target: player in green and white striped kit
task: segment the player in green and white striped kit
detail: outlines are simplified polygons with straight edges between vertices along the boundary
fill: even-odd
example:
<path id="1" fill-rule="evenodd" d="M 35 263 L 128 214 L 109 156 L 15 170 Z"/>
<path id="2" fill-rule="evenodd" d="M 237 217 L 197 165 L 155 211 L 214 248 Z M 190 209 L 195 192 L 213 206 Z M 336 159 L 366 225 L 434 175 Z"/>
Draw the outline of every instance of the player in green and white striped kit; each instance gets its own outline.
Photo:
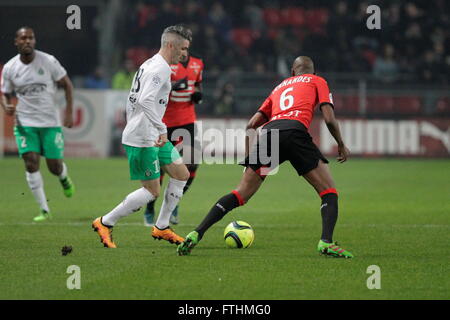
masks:
<path id="1" fill-rule="evenodd" d="M 57 86 L 63 87 L 65 91 L 66 105 L 64 116 L 64 126 L 71 128 L 73 122 L 72 113 L 73 97 L 72 99 L 73 86 L 65 70 L 54 56 L 34 49 L 36 42 L 34 32 L 30 27 L 22 27 L 16 31 L 15 41 L 19 54 L 8 61 L 3 68 L 1 83 L 1 90 L 3 94 L 0 100 L 0 104 L 7 115 L 11 116 L 15 115 L 15 123 L 14 132 L 19 152 L 25 163 L 26 173 L 26 179 L 33 194 L 40 207 L 40 214 L 33 219 L 37 222 L 45 220 L 51 217 L 43 185 L 43 181 L 39 168 L 41 155 L 45 157 L 49 171 L 59 178 L 66 197 L 71 197 L 75 191 L 74 186 L 67 173 L 67 167 L 63 161 L 64 143 L 60 113 L 55 101 Z M 13 105 L 11 99 L 14 91 L 18 100 L 17 106 Z"/>
<path id="2" fill-rule="evenodd" d="M 191 38 L 190 30 L 180 25 L 167 27 L 162 34 L 160 51 L 141 65 L 135 76 L 128 98 L 126 110 L 127 114 L 127 123 L 122 136 L 122 142 L 127 153 L 131 180 L 140 180 L 142 187 L 129 194 L 120 204 L 107 214 L 94 220 L 92 227 L 97 231 L 104 246 L 110 248 L 116 248 L 111 236 L 112 228 L 120 218 L 127 216 L 143 207 L 149 202 L 157 198 L 160 192 L 160 173 L 161 167 L 171 177 L 164 195 L 163 203 L 156 223 L 152 230 L 152 236 L 156 239 L 163 239 L 176 244 L 181 243 L 184 239 L 176 234 L 169 226 L 169 220 L 172 212 L 183 195 L 183 189 L 189 177 L 189 173 L 178 152 L 167 138 L 167 127 L 162 121 L 168 101 L 171 85 L 170 79 L 171 71 L 170 64 L 177 64 L 183 56 L 187 56 Z"/>

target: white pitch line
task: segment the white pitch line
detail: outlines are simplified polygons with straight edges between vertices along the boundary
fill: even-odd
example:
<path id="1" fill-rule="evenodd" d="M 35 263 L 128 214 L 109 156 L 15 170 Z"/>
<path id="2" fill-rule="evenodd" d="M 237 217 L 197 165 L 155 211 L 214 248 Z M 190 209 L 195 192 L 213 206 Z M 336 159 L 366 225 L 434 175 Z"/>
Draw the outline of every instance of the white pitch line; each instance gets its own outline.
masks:
<path id="1" fill-rule="evenodd" d="M 386 224 L 338 224 L 339 227 L 354 228 L 366 227 L 369 228 L 437 228 L 443 228 L 447 229 L 450 228 L 450 225 L 428 224 L 392 224 L 394 225 Z M 90 227 L 91 222 L 46 222 L 42 223 L 28 222 L 0 223 L 0 227 L 5 226 L 75 226 Z M 275 227 L 280 228 L 290 228 L 309 227 L 312 225 L 298 224 L 271 224 L 273 225 L 265 224 L 252 224 L 253 227 L 258 228 L 271 228 Z M 143 223 L 139 222 L 121 222 L 123 223 L 118 223 L 117 227 L 125 226 L 138 227 L 145 227 Z M 196 224 L 178 224 L 177 227 L 196 227 Z"/>

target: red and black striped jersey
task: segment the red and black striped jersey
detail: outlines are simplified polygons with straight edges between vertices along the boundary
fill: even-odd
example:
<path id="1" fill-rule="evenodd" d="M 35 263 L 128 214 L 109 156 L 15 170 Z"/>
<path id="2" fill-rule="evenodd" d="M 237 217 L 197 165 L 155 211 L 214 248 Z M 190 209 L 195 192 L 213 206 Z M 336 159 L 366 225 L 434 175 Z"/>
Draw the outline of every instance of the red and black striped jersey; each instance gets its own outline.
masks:
<path id="1" fill-rule="evenodd" d="M 195 122 L 196 119 L 195 106 L 191 100 L 191 96 L 195 91 L 195 85 L 202 82 L 202 76 L 204 65 L 202 59 L 190 55 L 186 64 L 180 63 L 171 66 L 172 73 L 171 74 L 171 79 L 172 83 L 187 77 L 187 88 L 182 90 L 172 90 L 169 99 L 167 107 L 163 120 L 167 127 L 173 127 L 180 126 Z"/>

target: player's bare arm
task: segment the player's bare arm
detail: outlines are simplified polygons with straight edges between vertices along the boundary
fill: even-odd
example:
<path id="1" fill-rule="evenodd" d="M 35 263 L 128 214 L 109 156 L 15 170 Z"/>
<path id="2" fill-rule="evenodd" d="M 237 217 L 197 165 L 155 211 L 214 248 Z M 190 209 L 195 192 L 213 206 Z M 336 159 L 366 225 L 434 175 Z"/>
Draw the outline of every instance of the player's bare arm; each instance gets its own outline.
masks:
<path id="1" fill-rule="evenodd" d="M 57 80 L 57 85 L 65 90 L 65 94 L 66 106 L 65 110 L 64 119 L 64 126 L 70 129 L 73 125 L 73 86 L 71 81 L 69 77 L 67 75 L 58 81 Z"/>
<path id="2" fill-rule="evenodd" d="M 338 156 L 337 158 L 338 162 L 342 163 L 346 161 L 348 157 L 350 152 L 343 142 L 338 123 L 336 119 L 334 114 L 333 107 L 329 104 L 324 104 L 320 107 L 323 114 L 324 120 L 326 124 L 329 131 L 336 141 L 338 145 Z"/>
<path id="3" fill-rule="evenodd" d="M 7 93 L 5 93 L 1 96 L 0 103 L 6 114 L 10 116 L 14 115 L 15 111 L 15 107 L 11 102 L 12 95 Z"/>
<path id="4" fill-rule="evenodd" d="M 257 111 L 252 117 L 247 124 L 246 129 L 245 151 L 245 156 L 249 155 L 250 144 L 251 146 L 253 142 L 256 135 L 256 129 L 263 125 L 264 124 L 268 121 L 267 117 L 261 112 Z"/>

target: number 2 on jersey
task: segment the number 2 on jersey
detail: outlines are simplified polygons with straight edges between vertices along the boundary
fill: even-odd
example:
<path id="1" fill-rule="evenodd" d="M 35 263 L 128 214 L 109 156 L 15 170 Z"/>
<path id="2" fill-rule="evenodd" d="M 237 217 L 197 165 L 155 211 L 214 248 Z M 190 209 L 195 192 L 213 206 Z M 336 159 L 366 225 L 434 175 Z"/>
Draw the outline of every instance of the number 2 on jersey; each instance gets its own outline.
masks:
<path id="1" fill-rule="evenodd" d="M 279 105 L 280 105 L 280 109 L 284 111 L 292 107 L 294 103 L 294 98 L 292 95 L 288 95 L 288 93 L 294 89 L 293 87 L 289 87 L 282 92 L 280 96 L 280 100 Z"/>

